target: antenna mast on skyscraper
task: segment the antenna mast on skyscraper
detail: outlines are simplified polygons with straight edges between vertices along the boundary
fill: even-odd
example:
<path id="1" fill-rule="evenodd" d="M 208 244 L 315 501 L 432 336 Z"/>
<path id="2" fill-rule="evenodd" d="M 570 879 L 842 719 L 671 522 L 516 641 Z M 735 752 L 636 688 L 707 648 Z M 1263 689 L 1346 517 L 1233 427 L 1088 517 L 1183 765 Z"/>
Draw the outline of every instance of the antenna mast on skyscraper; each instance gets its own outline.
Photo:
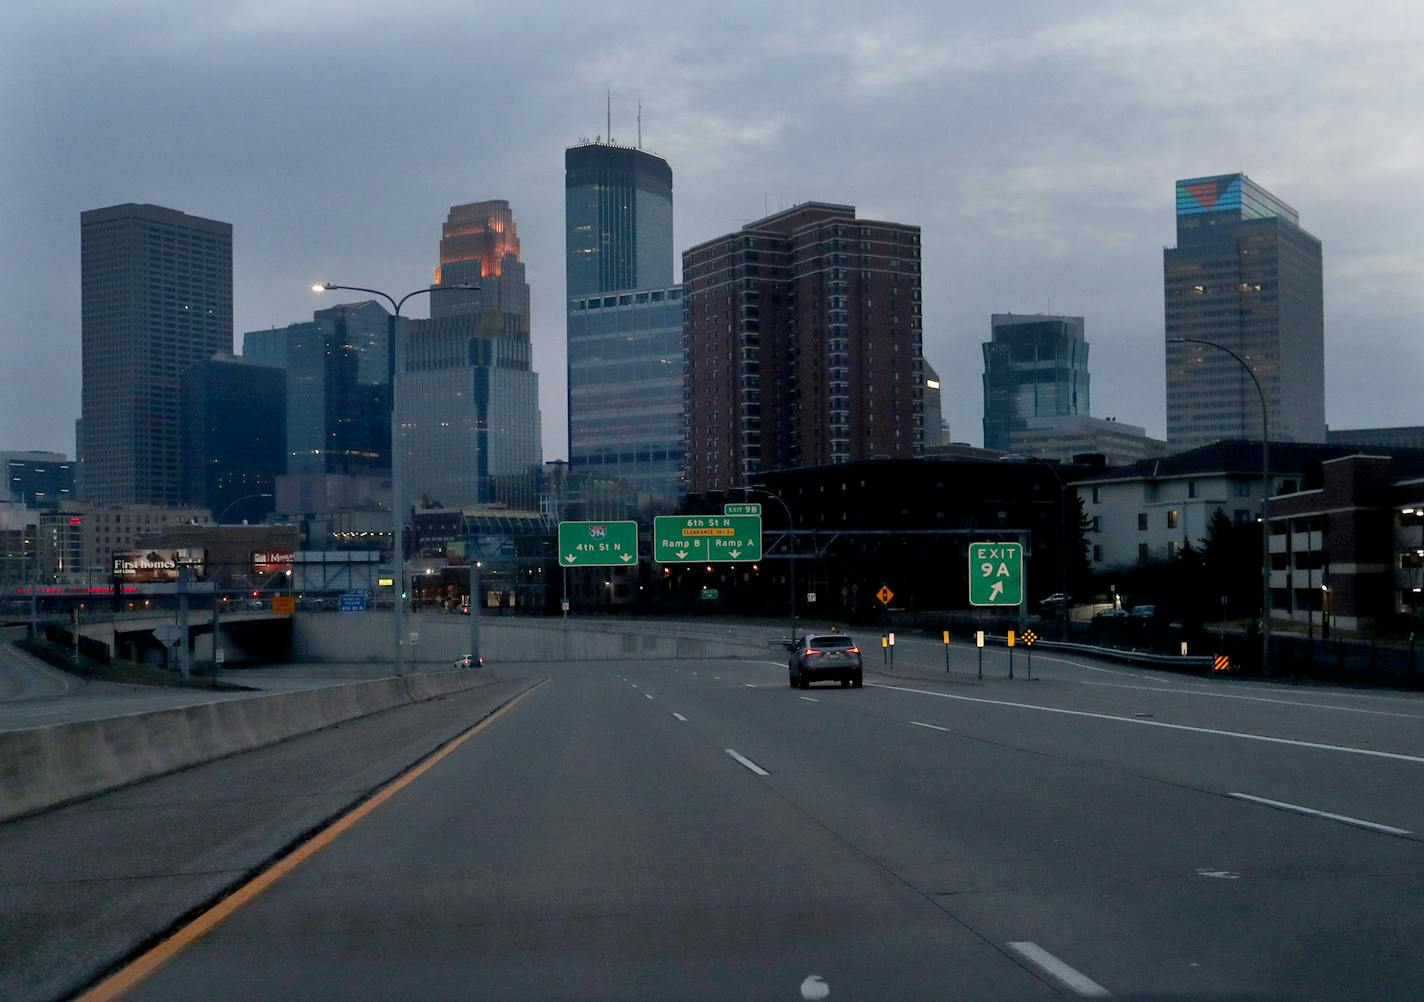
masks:
<path id="1" fill-rule="evenodd" d="M 641 150 L 641 101 L 639 98 L 637 105 L 637 148 Z"/>
<path id="2" fill-rule="evenodd" d="M 606 134 L 608 143 L 611 145 L 613 141 L 611 133 L 611 88 L 606 91 L 606 123 L 607 129 Z"/>

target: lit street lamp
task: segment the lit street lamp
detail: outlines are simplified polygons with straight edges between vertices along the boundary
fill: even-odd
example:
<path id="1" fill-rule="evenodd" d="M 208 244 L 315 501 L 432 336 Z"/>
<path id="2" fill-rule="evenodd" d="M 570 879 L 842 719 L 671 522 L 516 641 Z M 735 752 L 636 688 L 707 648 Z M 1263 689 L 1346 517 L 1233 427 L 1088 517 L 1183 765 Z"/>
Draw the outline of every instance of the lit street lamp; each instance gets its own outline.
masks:
<path id="1" fill-rule="evenodd" d="M 313 284 L 312 291 L 317 293 L 340 290 L 361 292 L 380 297 L 392 305 L 393 315 L 390 331 L 390 354 L 392 360 L 390 394 L 390 446 L 392 485 L 394 590 L 394 664 L 396 675 L 402 674 L 402 648 L 404 624 L 403 594 L 405 578 L 404 526 L 400 454 L 398 428 L 397 391 L 401 357 L 399 346 L 399 324 L 401 308 L 407 300 L 415 296 L 443 291 L 477 291 L 482 287 L 471 284 L 437 285 L 415 290 L 397 299 L 383 291 L 367 288 L 328 283 Z"/>
<path id="2" fill-rule="evenodd" d="M 1262 642 L 1261 669 L 1263 674 L 1269 671 L 1271 594 L 1270 583 L 1270 559 L 1269 500 L 1271 495 L 1270 478 L 1268 412 L 1265 396 L 1257 377 L 1249 365 L 1232 350 L 1214 342 L 1194 338 L 1172 337 L 1167 339 L 1167 343 L 1187 343 L 1204 345 L 1224 352 L 1237 362 L 1251 379 L 1260 400 L 1262 427 L 1262 484 L 1263 494 L 1261 510 L 1262 584 L 1261 638 Z"/>

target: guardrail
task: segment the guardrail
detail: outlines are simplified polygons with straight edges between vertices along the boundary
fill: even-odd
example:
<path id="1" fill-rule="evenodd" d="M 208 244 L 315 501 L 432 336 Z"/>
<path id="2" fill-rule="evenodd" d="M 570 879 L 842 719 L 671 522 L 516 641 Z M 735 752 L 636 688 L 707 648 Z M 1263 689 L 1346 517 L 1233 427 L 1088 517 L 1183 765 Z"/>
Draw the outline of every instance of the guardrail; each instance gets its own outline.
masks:
<path id="1" fill-rule="evenodd" d="M 1214 656 L 1172 655 L 1133 651 L 1092 645 L 1039 639 L 1032 645 L 1034 650 L 1048 650 L 1071 653 L 1079 653 L 1122 663 L 1211 672 L 1214 664 Z M 1001 645 L 1007 645 L 1007 636 L 986 634 L 986 642 L 991 641 Z"/>

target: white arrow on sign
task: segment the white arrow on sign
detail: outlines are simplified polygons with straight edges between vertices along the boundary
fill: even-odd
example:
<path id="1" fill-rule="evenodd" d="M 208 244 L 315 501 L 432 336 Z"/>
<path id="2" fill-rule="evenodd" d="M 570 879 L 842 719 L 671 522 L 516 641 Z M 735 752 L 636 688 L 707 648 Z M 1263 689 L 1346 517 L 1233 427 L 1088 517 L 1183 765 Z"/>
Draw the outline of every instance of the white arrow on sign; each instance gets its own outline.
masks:
<path id="1" fill-rule="evenodd" d="M 633 559 L 631 555 L 625 554 L 621 554 L 620 559 L 625 563 Z"/>
<path id="2" fill-rule="evenodd" d="M 734 558 L 738 558 L 740 554 L 740 550 L 735 549 L 728 551 L 729 555 Z"/>
<path id="3" fill-rule="evenodd" d="M 995 581 L 988 596 L 991 601 L 999 596 L 1003 593 L 1004 585 L 1003 581 Z"/>
<path id="4" fill-rule="evenodd" d="M 688 552 L 685 550 L 675 552 L 679 559 L 686 559 Z"/>
<path id="5" fill-rule="evenodd" d="M 576 555 L 570 554 L 563 557 L 569 564 L 573 564 L 576 559 Z"/>

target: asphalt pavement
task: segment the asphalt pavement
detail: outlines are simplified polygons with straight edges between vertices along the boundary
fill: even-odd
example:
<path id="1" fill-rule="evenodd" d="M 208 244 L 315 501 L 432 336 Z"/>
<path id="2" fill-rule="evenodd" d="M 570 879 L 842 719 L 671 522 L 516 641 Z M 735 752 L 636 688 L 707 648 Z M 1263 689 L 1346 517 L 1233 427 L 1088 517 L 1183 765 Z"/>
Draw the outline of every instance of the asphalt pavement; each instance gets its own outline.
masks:
<path id="1" fill-rule="evenodd" d="M 1111 996 L 1146 999 L 1418 999 L 1424 968 L 1416 937 L 1424 910 L 1424 702 L 1412 694 L 1358 693 L 1188 679 L 1043 655 L 1008 679 L 1003 649 L 978 680 L 975 651 L 952 650 L 948 674 L 939 649 L 908 646 L 893 674 L 876 666 L 863 689 L 789 689 L 781 659 L 538 665 L 547 682 L 211 929 L 171 955 L 126 997 L 141 999 L 642 998 L 675 999 L 1020 999 Z"/>

